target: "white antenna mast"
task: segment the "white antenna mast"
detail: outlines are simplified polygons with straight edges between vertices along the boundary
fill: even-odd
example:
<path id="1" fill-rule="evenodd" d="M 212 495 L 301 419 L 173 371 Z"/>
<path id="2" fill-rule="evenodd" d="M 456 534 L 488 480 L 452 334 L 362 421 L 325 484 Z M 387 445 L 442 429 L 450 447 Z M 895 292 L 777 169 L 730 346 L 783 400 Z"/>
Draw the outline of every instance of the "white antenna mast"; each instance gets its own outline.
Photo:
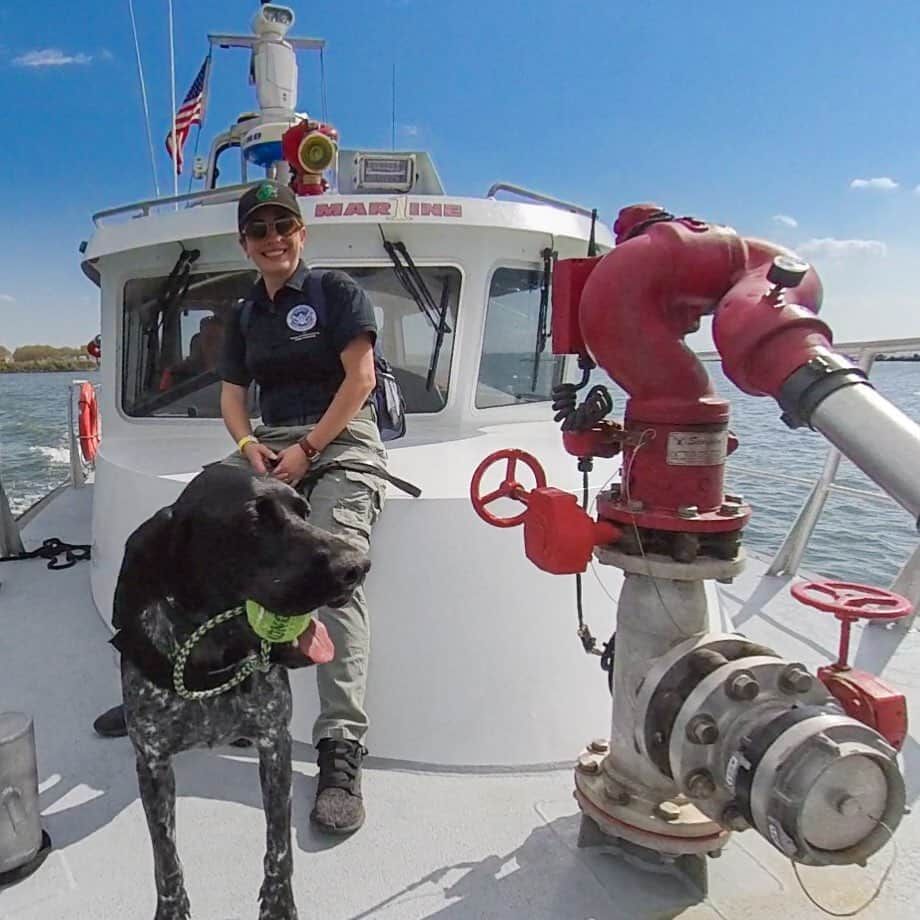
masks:
<path id="1" fill-rule="evenodd" d="M 145 125 L 156 197 L 159 198 L 160 194 L 154 149 L 153 144 L 149 111 L 145 81 L 142 64 L 134 9 L 133 0 L 128 0 L 136 57 L 145 121 Z"/>
<path id="2" fill-rule="evenodd" d="M 168 0 L 170 66 L 171 86 L 172 120 L 172 140 L 174 197 L 178 197 L 178 148 L 176 118 L 176 94 L 173 17 L 173 5 L 172 0 Z M 175 207 L 178 209 L 178 202 Z"/>
<path id="3" fill-rule="evenodd" d="M 242 151 L 247 161 L 268 170 L 287 167 L 282 154 L 281 139 L 286 130 L 298 120 L 296 113 L 298 72 L 295 49 L 323 50 L 325 43 L 322 39 L 289 37 L 287 33 L 294 22 L 294 13 L 289 7 L 272 3 L 262 3 L 252 22 L 253 35 L 209 34 L 211 46 L 250 48 L 252 53 L 251 78 L 255 85 L 260 114 L 246 122 L 246 130 L 241 142 Z"/>

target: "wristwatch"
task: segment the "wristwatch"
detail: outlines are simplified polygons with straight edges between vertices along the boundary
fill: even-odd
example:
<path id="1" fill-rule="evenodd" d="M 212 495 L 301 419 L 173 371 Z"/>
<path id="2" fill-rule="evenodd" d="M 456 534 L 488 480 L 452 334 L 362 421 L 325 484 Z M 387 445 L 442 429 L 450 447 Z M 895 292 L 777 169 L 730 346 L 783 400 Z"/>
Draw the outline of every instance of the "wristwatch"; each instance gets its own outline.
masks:
<path id="1" fill-rule="evenodd" d="M 309 442 L 309 437 L 307 434 L 297 442 L 299 447 L 302 449 L 308 461 L 312 461 L 322 452 Z"/>

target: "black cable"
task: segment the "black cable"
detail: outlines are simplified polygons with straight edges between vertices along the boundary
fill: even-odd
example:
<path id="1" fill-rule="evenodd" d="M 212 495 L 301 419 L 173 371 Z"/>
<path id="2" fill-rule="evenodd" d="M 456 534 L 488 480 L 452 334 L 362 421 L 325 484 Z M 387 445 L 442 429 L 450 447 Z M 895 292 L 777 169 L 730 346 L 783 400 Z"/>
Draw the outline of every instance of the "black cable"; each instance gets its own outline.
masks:
<path id="1" fill-rule="evenodd" d="M 16 561 L 37 558 L 49 559 L 47 568 L 53 570 L 69 569 L 79 561 L 89 560 L 91 556 L 91 545 L 72 544 L 66 543 L 57 538 L 49 538 L 44 541 L 38 549 L 17 554 L 0 557 L 0 562 Z M 62 562 L 57 558 L 62 555 L 66 558 Z"/>
<path id="2" fill-rule="evenodd" d="M 614 667 L 615 645 L 615 631 L 611 636 L 608 642 L 604 645 L 600 661 L 601 668 L 608 674 L 608 688 L 611 695 L 613 695 L 613 681 Z"/>
<path id="3" fill-rule="evenodd" d="M 588 654 L 593 654 L 596 648 L 596 641 L 591 633 L 589 628 L 584 624 L 583 613 L 582 578 L 579 572 L 576 576 L 576 599 L 578 622 L 578 628 L 577 633 L 584 650 Z"/>

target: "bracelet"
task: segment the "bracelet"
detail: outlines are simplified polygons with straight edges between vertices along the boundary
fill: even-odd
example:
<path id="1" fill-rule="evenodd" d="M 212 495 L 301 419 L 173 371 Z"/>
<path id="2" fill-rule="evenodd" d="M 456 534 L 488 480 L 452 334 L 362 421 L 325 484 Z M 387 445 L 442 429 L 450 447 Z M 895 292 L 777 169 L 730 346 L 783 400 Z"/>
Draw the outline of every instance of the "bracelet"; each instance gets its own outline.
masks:
<path id="1" fill-rule="evenodd" d="M 311 461 L 322 452 L 311 444 L 308 439 L 309 435 L 304 435 L 297 443 L 306 456 L 307 460 Z"/>
<path id="2" fill-rule="evenodd" d="M 241 438 L 237 443 L 237 448 L 242 455 L 247 444 L 254 443 L 258 444 L 259 442 L 253 435 L 249 434 Z"/>

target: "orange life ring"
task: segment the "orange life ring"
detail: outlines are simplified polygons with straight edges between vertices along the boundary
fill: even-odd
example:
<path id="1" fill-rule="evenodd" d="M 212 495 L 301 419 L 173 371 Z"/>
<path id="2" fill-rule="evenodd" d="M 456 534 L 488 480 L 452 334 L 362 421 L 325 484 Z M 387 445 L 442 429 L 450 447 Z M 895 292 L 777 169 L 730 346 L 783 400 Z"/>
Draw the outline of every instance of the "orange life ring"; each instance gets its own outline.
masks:
<path id="1" fill-rule="evenodd" d="M 86 462 L 92 462 L 96 455 L 100 441 L 100 429 L 97 398 L 94 387 L 88 382 L 83 382 L 80 389 L 78 427 L 81 452 Z"/>

